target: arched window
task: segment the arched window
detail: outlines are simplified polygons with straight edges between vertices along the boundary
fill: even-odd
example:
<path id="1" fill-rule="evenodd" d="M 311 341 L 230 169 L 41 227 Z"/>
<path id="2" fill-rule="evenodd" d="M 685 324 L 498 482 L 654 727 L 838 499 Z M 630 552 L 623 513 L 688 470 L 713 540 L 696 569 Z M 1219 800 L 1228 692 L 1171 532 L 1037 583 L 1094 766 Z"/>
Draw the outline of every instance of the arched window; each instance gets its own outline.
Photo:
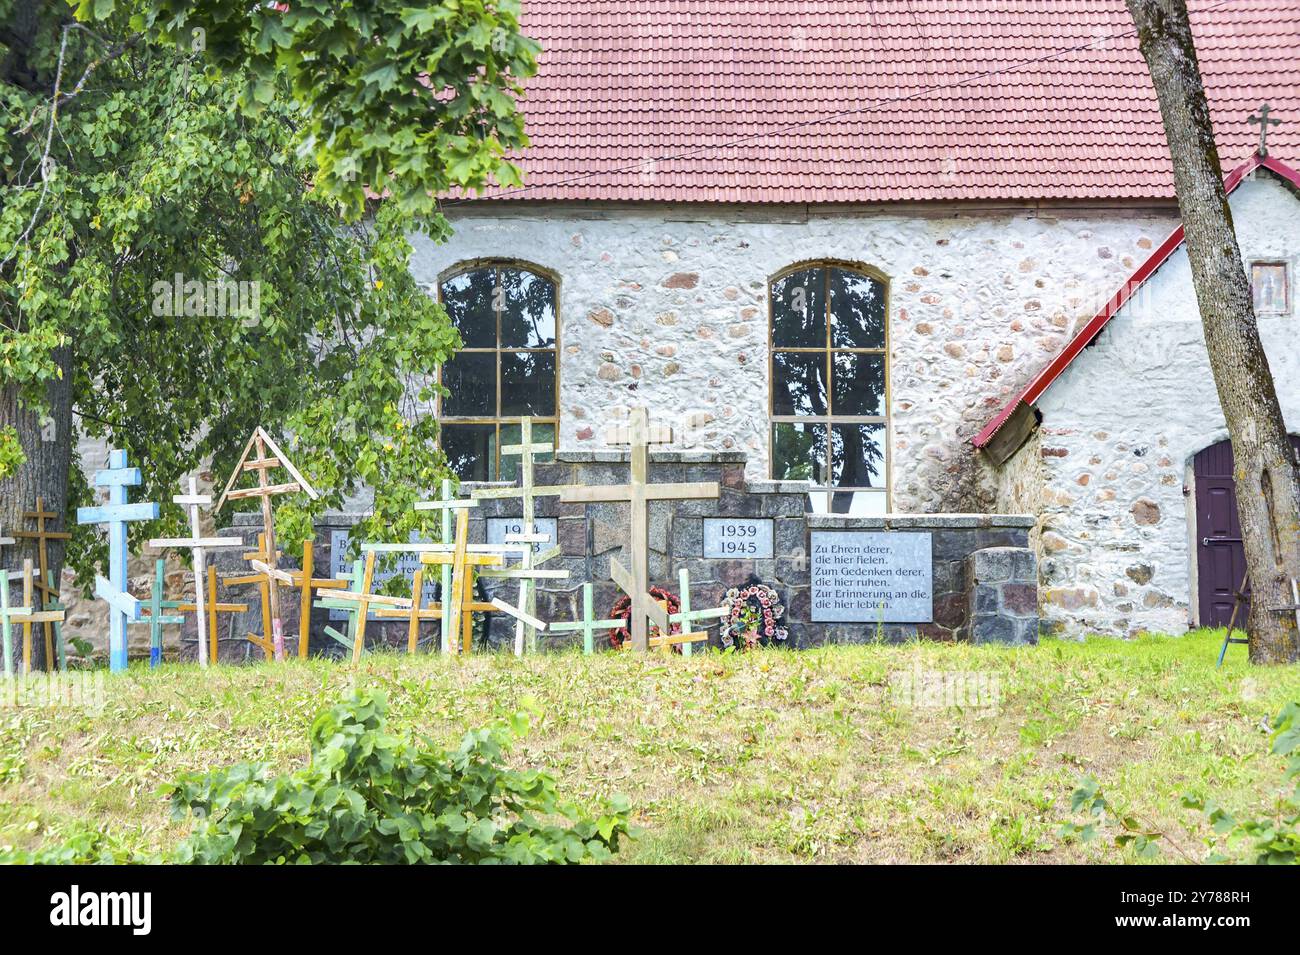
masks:
<path id="1" fill-rule="evenodd" d="M 863 270 L 831 263 L 811 263 L 778 274 L 770 283 L 771 425 L 771 471 L 773 478 L 810 480 L 817 486 L 855 493 L 835 494 L 833 510 L 872 514 L 887 512 L 889 479 L 888 434 L 888 353 L 886 283 Z M 814 495 L 814 507 L 827 498 Z"/>
<path id="2" fill-rule="evenodd" d="M 441 445 L 453 470 L 465 481 L 513 480 L 518 458 L 500 456 L 500 447 L 520 441 L 520 417 L 534 417 L 533 440 L 554 442 L 557 422 L 558 367 L 557 358 L 557 301 L 555 281 L 528 266 L 506 263 L 477 263 L 457 269 L 440 279 L 439 298 L 463 340 L 463 348 L 441 369 L 441 382 L 450 393 L 440 400 Z"/>

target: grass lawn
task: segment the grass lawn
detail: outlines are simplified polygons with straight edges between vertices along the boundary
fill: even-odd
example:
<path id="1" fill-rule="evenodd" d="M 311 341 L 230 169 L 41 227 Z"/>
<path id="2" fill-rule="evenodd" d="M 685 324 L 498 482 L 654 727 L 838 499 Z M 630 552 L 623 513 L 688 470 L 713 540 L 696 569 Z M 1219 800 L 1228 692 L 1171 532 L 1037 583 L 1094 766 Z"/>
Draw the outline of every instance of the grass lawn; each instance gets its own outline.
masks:
<path id="1" fill-rule="evenodd" d="M 1056 836 L 1079 776 L 1095 775 L 1116 806 L 1167 832 L 1190 853 L 1201 858 L 1207 827 L 1179 805 L 1183 792 L 1214 794 L 1228 808 L 1265 814 L 1283 783 L 1281 758 L 1269 756 L 1266 725 L 1288 700 L 1300 699 L 1300 668 L 1248 669 L 1243 648 L 1233 646 L 1222 671 L 1214 667 L 1222 632 L 1182 637 L 1045 643 L 1035 648 L 1009 649 L 926 643 L 667 659 L 619 654 L 452 658 L 374 655 L 356 669 L 321 661 L 202 670 L 187 664 L 105 678 L 107 706 L 95 717 L 64 709 L 0 709 L 0 845 L 34 846 L 86 827 L 108 830 L 130 846 L 164 849 L 185 835 L 187 825 L 172 823 L 156 788 L 180 772 L 258 759 L 288 770 L 306 759 L 306 729 L 313 715 L 356 682 L 388 691 L 391 729 L 413 730 L 450 745 L 464 731 L 534 701 L 543 713 L 512 752 L 512 761 L 552 771 L 564 796 L 586 801 L 618 791 L 630 796 L 642 834 L 619 858 L 639 862 L 1115 862 L 1131 859 L 1102 840 L 1084 845 Z M 991 708 L 946 707 L 906 693 L 918 671 L 963 672 L 998 701 Z"/>

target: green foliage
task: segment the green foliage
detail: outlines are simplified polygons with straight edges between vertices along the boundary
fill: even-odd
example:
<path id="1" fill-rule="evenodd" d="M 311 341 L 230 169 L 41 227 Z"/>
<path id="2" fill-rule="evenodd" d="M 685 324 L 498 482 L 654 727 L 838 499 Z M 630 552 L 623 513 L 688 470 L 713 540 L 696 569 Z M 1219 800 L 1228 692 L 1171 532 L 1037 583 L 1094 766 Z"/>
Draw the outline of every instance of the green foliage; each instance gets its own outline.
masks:
<path id="1" fill-rule="evenodd" d="M 1229 862 L 1232 858 L 1216 846 L 1229 850 L 1237 844 L 1247 844 L 1252 861 L 1258 864 L 1297 864 L 1300 860 L 1300 705 L 1292 701 L 1284 707 L 1273 722 L 1271 753 L 1289 758 L 1284 774 L 1289 788 L 1277 796 L 1272 817 L 1239 818 L 1214 800 L 1187 793 L 1182 800 L 1183 807 L 1201 812 L 1214 831 L 1216 847 L 1209 857 L 1209 862 Z M 1169 834 L 1142 822 L 1136 816 L 1116 808 L 1104 793 L 1096 779 L 1089 776 L 1081 780 L 1071 799 L 1072 812 L 1087 818 L 1086 823 L 1066 822 L 1061 825 L 1059 835 L 1087 842 L 1097 838 L 1103 826 L 1115 829 L 1114 844 L 1121 849 L 1131 847 L 1139 858 L 1148 859 L 1160 855 L 1160 842 L 1172 845 Z"/>
<path id="2" fill-rule="evenodd" d="M 1277 795 L 1272 817 L 1244 818 L 1234 815 L 1216 801 L 1189 794 L 1182 800 L 1185 807 L 1203 812 L 1225 849 L 1244 842 L 1256 864 L 1300 864 L 1300 704 L 1293 702 L 1287 704 L 1274 720 L 1271 753 L 1288 758 L 1285 775 L 1289 789 Z M 1211 861 L 1226 861 L 1227 857 L 1216 849 Z"/>
<path id="3" fill-rule="evenodd" d="M 272 776 L 263 765 L 246 763 L 205 775 L 189 774 L 168 788 L 176 818 L 191 812 L 201 820 L 199 829 L 177 849 L 177 861 L 197 863 L 574 863 L 609 859 L 629 831 L 627 800 L 615 799 L 597 819 L 558 799 L 553 778 L 543 772 L 510 770 L 501 763 L 508 735 L 526 730 L 528 716 L 518 713 L 509 724 L 469 731 L 454 752 L 444 752 L 431 743 L 406 740 L 385 732 L 386 699 L 382 693 L 361 691 L 318 715 L 310 730 L 311 765 L 287 775 Z"/>
<path id="4" fill-rule="evenodd" d="M 235 0 L 141 0 L 130 26 L 162 35 L 179 47 L 197 48 L 207 62 L 241 80 L 240 102 L 245 111 L 257 111 L 286 92 L 299 107 L 296 141 L 315 156 L 314 185 L 325 194 L 337 198 L 354 219 L 364 212 L 367 183 L 409 212 L 423 215 L 434 210 L 435 197 L 454 187 L 479 188 L 493 179 L 503 185 L 519 184 L 519 171 L 501 157 L 527 143 L 514 98 L 522 93 L 521 81 L 536 72 L 537 43 L 518 34 L 519 0 L 473 0 L 421 5 L 399 0 L 338 3 L 327 0 L 297 0 L 290 4 L 252 4 Z M 116 7 L 114 0 L 79 0 L 77 17 L 103 19 Z"/>
<path id="5" fill-rule="evenodd" d="M 341 506 L 363 486 L 375 490 L 376 511 L 353 537 L 432 532 L 434 519 L 409 507 L 447 474 L 429 409 L 437 393 L 433 375 L 460 343 L 441 306 L 410 276 L 411 235 L 445 238 L 448 224 L 433 211 L 430 193 L 517 177 L 500 155 L 524 144 L 515 104 L 519 78 L 531 73 L 534 44 L 517 34 L 516 4 L 469 0 L 417 9 L 394 3 L 273 5 L 159 0 L 98 0 L 77 4 L 76 23 L 66 0 L 38 0 L 40 26 L 30 41 L 0 40 L 0 186 L 0 385 L 14 384 L 25 408 L 44 412 L 49 383 L 65 375 L 71 382 L 76 426 L 125 450 L 147 479 L 133 499 L 163 501 L 162 521 L 131 525 L 131 545 L 184 530 L 183 513 L 170 500 L 179 477 L 208 460 L 214 476 L 228 473 L 254 426 L 266 426 L 322 495 L 318 502 L 290 501 L 277 510 L 277 531 L 291 553 L 309 533 L 313 514 Z M 87 586 L 104 547 L 93 528 L 76 526 L 67 557 Z M 12 433 L 0 431 L 0 478 L 23 465 L 22 450 Z M 205 290 L 218 280 L 251 293 L 236 312 Z M 366 182 L 377 183 L 392 197 L 359 220 Z M 73 462 L 68 507 L 90 503 L 92 495 Z M 9 20 L 18 0 L 0 0 L 0 22 Z M 184 294 L 171 294 L 180 275 Z"/>
<path id="6" fill-rule="evenodd" d="M 0 848 L 0 864 L 19 865 L 117 865 L 132 863 L 153 864 L 162 861 L 157 857 L 133 852 L 99 830 L 82 829 L 59 843 L 48 844 L 36 850 Z"/>
<path id="7" fill-rule="evenodd" d="M 26 458 L 21 446 L 17 432 L 12 426 L 0 427 L 0 481 L 12 475 L 25 462 Z"/>

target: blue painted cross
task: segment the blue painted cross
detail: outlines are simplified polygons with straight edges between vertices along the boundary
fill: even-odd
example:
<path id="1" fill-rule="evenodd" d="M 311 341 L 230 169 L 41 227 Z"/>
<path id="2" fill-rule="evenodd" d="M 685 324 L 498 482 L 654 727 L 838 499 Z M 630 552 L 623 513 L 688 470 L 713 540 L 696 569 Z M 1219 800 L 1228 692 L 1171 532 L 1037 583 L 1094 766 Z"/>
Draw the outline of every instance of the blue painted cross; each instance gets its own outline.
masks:
<path id="1" fill-rule="evenodd" d="M 122 450 L 111 450 L 109 457 L 109 468 L 95 473 L 94 486 L 108 488 L 108 502 L 102 506 L 78 508 L 78 524 L 99 523 L 107 524 L 109 543 L 108 578 L 96 577 L 95 594 L 109 604 L 110 634 L 110 669 L 116 673 L 127 668 L 127 622 L 140 620 L 141 603 L 127 592 L 127 521 L 158 519 L 160 506 L 156 503 L 127 503 L 128 487 L 142 483 L 141 470 L 127 466 L 127 453 Z"/>

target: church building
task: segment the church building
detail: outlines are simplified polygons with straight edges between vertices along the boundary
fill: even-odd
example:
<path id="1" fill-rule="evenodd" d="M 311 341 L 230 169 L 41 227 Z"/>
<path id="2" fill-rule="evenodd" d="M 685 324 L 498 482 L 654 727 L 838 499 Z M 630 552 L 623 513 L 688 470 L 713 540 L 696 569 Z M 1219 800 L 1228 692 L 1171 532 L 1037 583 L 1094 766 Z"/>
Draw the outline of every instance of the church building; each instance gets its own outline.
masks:
<path id="1" fill-rule="evenodd" d="M 808 482 L 807 510 L 848 515 L 1031 514 L 1042 620 L 1053 631 L 1128 634 L 1224 623 L 1241 567 L 1227 435 L 1206 358 L 1156 99 L 1123 0 L 1054 0 L 1049 4 L 883 0 L 823 3 L 763 0 L 685 4 L 663 0 L 527 0 L 522 29 L 543 47 L 523 105 L 531 146 L 518 157 L 525 184 L 444 203 L 455 233 L 442 245 L 417 238 L 412 270 L 457 325 L 465 346 L 442 371 L 441 446 L 463 479 L 490 482 L 514 477 L 500 448 L 516 441 L 524 415 L 563 452 L 602 451 L 605 428 L 641 405 L 674 430 L 677 449 L 744 453 L 748 479 Z M 1300 1 L 1192 2 L 1189 7 L 1241 247 L 1285 414 L 1300 429 L 1300 347 L 1293 286 L 1300 239 L 1300 95 Z"/>

